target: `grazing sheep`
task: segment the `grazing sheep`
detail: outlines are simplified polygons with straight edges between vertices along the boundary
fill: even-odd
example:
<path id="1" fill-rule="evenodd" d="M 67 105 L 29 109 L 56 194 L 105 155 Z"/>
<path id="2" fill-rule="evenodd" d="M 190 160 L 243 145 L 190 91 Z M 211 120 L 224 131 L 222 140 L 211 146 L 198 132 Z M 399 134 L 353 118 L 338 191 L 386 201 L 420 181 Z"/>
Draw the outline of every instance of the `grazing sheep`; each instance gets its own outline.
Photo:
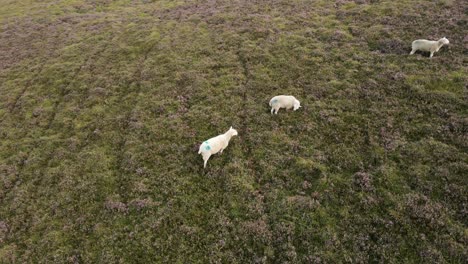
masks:
<path id="1" fill-rule="evenodd" d="M 269 103 L 270 107 L 272 107 L 271 112 L 272 115 L 275 110 L 275 114 L 277 114 L 280 108 L 284 108 L 289 109 L 293 108 L 294 112 L 295 111 L 301 107 L 299 102 L 294 96 L 280 95 L 272 98 Z"/>
<path id="2" fill-rule="evenodd" d="M 201 154 L 203 158 L 204 162 L 204 168 L 206 168 L 206 166 L 207 162 L 211 155 L 215 154 L 219 152 L 220 152 L 220 155 L 226 147 L 227 147 L 232 136 L 237 136 L 238 134 L 237 130 L 233 129 L 231 125 L 229 130 L 225 133 L 209 139 L 202 143 L 200 146 L 198 154 Z"/>
<path id="3" fill-rule="evenodd" d="M 426 52 L 430 52 L 430 58 L 432 58 L 434 53 L 439 51 L 439 50 L 443 45 L 447 45 L 449 44 L 449 40 L 445 37 L 438 40 L 439 41 L 421 40 L 416 40 L 412 42 L 412 50 L 410 53 L 410 55 L 414 54 L 417 50 L 426 51 Z"/>

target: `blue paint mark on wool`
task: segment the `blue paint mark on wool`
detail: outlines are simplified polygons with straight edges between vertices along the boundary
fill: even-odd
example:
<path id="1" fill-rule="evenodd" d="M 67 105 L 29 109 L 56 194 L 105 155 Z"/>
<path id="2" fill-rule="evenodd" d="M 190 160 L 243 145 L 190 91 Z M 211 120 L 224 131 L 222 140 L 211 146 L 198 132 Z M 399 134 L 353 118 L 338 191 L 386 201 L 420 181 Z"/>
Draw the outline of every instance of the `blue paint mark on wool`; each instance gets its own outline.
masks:
<path id="1" fill-rule="evenodd" d="M 209 150 L 212 148 L 208 145 L 208 141 L 203 142 L 206 144 L 205 149 L 205 150 Z"/>

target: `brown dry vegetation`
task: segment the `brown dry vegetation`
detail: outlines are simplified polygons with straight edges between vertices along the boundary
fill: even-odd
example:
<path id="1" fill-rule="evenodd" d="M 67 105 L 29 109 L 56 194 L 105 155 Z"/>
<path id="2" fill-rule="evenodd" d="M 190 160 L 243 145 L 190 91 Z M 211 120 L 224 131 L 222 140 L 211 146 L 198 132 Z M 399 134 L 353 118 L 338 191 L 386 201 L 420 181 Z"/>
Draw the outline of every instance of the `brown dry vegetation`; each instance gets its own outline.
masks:
<path id="1" fill-rule="evenodd" d="M 48 0 L 0 1 L 0 262 L 11 263 L 436 263 L 461 263 L 468 258 L 467 204 L 468 138 L 466 59 L 467 2 L 460 0 L 415 1 L 372 0 L 368 1 L 285 0 L 263 1 L 232 0 L 166 1 Z M 204 171 L 201 157 L 196 154 L 199 142 L 224 131 L 231 125 L 240 131 L 223 154 L 212 158 Z M 408 57 L 411 41 L 420 38 L 436 39 L 445 36 L 452 42 L 430 59 L 423 52 Z M 267 101 L 276 94 L 294 94 L 301 102 L 303 109 L 271 116 Z"/>

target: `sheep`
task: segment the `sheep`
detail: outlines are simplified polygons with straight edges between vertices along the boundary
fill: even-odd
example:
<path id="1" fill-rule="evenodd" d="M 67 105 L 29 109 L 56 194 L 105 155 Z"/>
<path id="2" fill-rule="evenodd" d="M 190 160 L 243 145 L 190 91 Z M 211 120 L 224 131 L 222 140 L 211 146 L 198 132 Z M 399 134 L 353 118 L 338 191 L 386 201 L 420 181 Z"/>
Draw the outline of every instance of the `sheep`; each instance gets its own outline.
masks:
<path id="1" fill-rule="evenodd" d="M 279 95 L 272 98 L 269 103 L 269 106 L 272 107 L 271 112 L 272 115 L 274 111 L 276 115 L 277 114 L 280 108 L 284 108 L 289 109 L 293 108 L 294 112 L 295 111 L 301 107 L 299 101 L 293 96 L 283 95 Z"/>
<path id="2" fill-rule="evenodd" d="M 227 147 L 232 136 L 237 136 L 238 134 L 237 130 L 233 129 L 231 125 L 229 130 L 225 133 L 209 139 L 203 142 L 200 146 L 198 154 L 201 154 L 204 161 L 204 168 L 206 168 L 207 162 L 211 155 L 215 154 L 219 152 L 222 154 L 223 150 Z"/>
<path id="3" fill-rule="evenodd" d="M 418 50 L 430 52 L 430 58 L 432 58 L 434 53 L 439 51 L 439 50 L 443 45 L 447 45 L 449 44 L 449 40 L 445 37 L 443 38 L 442 38 L 437 41 L 424 40 L 422 39 L 413 41 L 412 44 L 412 50 L 410 53 L 411 56 L 413 54 Z"/>

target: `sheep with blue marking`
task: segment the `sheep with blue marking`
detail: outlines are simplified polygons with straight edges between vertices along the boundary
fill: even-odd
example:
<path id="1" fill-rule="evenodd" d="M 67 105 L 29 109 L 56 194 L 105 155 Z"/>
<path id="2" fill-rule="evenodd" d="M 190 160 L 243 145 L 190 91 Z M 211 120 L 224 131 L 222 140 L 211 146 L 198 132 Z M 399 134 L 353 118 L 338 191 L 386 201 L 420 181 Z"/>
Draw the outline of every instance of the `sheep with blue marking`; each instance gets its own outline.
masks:
<path id="1" fill-rule="evenodd" d="M 410 53 L 410 55 L 414 54 L 417 50 L 426 51 L 426 52 L 430 52 L 430 58 L 432 58 L 434 53 L 439 51 L 439 50 L 443 45 L 447 45 L 449 44 L 449 40 L 445 37 L 436 41 L 432 41 L 423 39 L 413 41 L 412 44 L 412 50 Z"/>
<path id="2" fill-rule="evenodd" d="M 275 113 L 276 114 L 277 114 L 280 108 L 292 109 L 295 111 L 301 107 L 299 102 L 294 96 L 284 95 L 279 95 L 274 97 L 270 100 L 269 104 L 271 108 L 271 114 Z"/>
<path id="3" fill-rule="evenodd" d="M 215 154 L 219 152 L 220 152 L 220 155 L 226 147 L 227 147 L 232 136 L 237 136 L 238 134 L 237 130 L 233 129 L 231 125 L 229 130 L 225 133 L 209 139 L 203 142 L 200 146 L 198 154 L 201 154 L 204 161 L 204 168 L 206 168 L 207 162 L 211 155 Z"/>

